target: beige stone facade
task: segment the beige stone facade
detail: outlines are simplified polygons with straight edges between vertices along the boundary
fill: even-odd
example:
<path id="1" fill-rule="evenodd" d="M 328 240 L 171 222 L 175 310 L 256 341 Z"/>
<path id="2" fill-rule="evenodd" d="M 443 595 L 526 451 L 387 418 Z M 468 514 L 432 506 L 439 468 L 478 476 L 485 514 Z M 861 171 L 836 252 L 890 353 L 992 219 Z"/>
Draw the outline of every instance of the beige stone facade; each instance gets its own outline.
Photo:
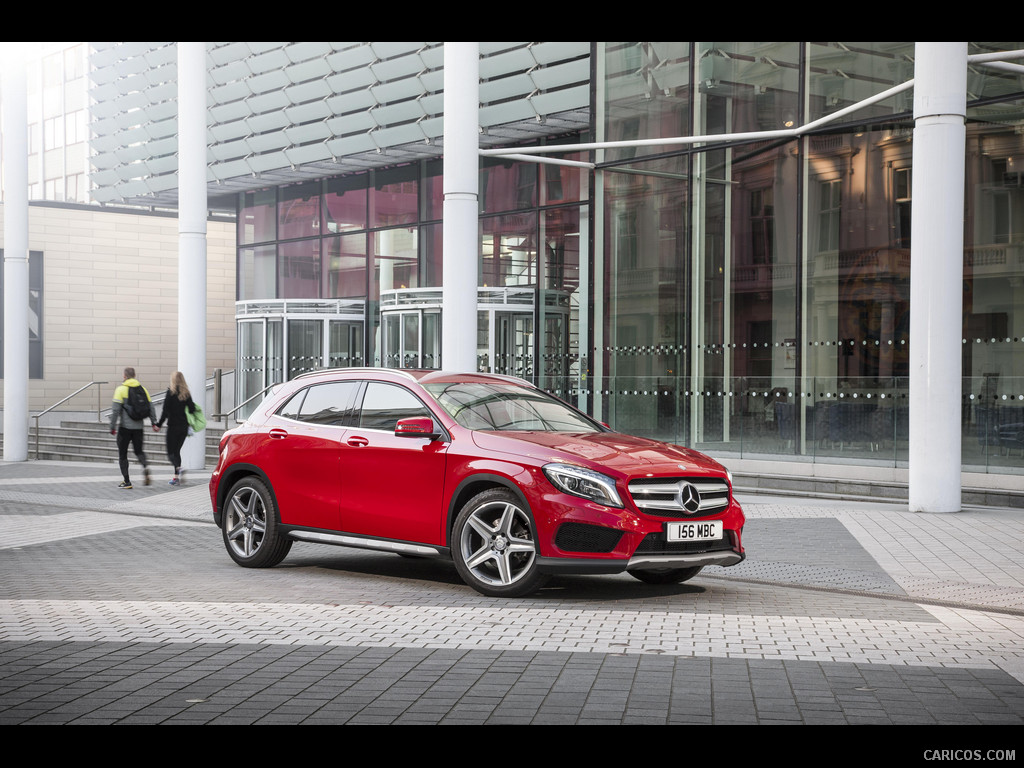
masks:
<path id="1" fill-rule="evenodd" d="M 112 210 L 90 206 L 32 204 L 29 209 L 29 250 L 43 253 L 42 326 L 43 378 L 29 381 L 29 407 L 32 414 L 47 408 L 90 381 L 105 381 L 102 399 L 105 407 L 126 365 L 135 367 L 138 377 L 153 394 L 163 391 L 177 363 L 178 265 L 178 222 L 174 216 Z M 207 373 L 221 367 L 226 373 L 235 367 L 235 223 L 212 221 L 208 223 L 207 250 Z M 96 388 L 66 404 L 62 409 L 79 411 L 97 408 Z M 0 205 L 0 232 L 3 211 Z"/>

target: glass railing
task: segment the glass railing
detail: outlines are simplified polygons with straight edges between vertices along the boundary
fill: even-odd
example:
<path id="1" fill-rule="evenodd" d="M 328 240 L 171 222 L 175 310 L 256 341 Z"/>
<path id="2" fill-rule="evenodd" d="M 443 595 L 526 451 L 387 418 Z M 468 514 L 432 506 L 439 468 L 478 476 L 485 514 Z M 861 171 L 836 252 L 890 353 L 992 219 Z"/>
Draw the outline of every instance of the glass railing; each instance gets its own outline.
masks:
<path id="1" fill-rule="evenodd" d="M 578 406 L 587 403 L 586 411 L 619 431 L 692 447 L 715 456 L 906 467 L 909 459 L 909 382 L 908 378 L 822 379 L 809 380 L 801 391 L 764 380 L 735 379 L 693 392 L 678 380 L 670 377 L 613 377 L 591 382 L 548 378 L 544 388 Z M 961 405 L 962 464 L 965 471 L 1024 473 L 1024 377 L 965 377 Z"/>

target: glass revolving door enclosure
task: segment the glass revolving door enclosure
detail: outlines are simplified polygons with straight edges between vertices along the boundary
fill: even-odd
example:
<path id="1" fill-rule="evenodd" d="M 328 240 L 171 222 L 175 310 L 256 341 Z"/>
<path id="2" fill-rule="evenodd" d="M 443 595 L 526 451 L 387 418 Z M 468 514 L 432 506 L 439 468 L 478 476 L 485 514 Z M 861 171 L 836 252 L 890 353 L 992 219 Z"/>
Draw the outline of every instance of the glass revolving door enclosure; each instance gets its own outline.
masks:
<path id="1" fill-rule="evenodd" d="M 569 344 L 569 295 L 563 292 L 546 290 L 542 339 L 536 339 L 536 290 L 530 287 L 478 288 L 478 326 L 477 371 L 512 375 L 533 381 L 539 372 L 549 376 L 568 376 Z M 437 369 L 442 367 L 441 333 L 442 311 L 442 291 L 438 287 L 380 291 L 382 366 L 394 368 L 420 368 Z M 543 362 L 543 371 L 538 370 L 535 359 L 539 353 Z"/>
<path id="2" fill-rule="evenodd" d="M 236 321 L 238 325 L 237 402 L 244 403 L 272 385 L 292 378 L 305 372 L 323 368 L 361 366 L 366 364 L 364 351 L 365 301 L 340 299 L 330 301 L 272 300 L 237 302 L 236 307 Z M 260 400 L 256 398 L 236 413 L 238 419 L 245 419 Z"/>

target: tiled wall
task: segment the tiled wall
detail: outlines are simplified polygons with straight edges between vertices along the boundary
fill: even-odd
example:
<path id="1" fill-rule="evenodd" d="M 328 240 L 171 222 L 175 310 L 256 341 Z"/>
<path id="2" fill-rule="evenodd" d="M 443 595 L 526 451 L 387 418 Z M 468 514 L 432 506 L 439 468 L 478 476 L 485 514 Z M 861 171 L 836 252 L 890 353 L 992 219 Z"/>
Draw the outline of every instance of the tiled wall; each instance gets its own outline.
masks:
<path id="1" fill-rule="evenodd" d="M 103 400 L 107 402 L 126 365 L 134 367 L 140 379 L 154 395 L 165 390 L 170 375 L 177 367 L 178 253 L 178 221 L 172 217 L 83 208 L 31 206 L 29 212 L 29 249 L 43 252 L 43 335 L 44 379 L 30 381 L 29 407 L 32 412 L 46 408 L 93 379 L 110 382 Z M 235 292 L 234 223 L 209 222 L 207 236 L 207 371 L 235 368 L 234 296 Z M 96 391 L 67 405 L 75 409 L 96 408 Z"/>

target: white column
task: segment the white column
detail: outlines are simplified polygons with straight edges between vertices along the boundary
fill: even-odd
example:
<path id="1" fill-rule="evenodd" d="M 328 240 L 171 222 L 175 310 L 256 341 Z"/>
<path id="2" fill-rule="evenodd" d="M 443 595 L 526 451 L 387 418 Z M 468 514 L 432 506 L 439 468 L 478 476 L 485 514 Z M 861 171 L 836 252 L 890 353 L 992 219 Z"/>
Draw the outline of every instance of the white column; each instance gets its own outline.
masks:
<path id="1" fill-rule="evenodd" d="M 206 235 L 207 231 L 207 143 L 205 42 L 178 42 L 178 55 L 179 270 L 178 369 L 184 374 L 193 398 L 205 411 L 207 281 Z M 186 441 L 182 451 L 183 468 L 195 470 L 204 468 L 205 454 L 205 430 Z"/>
<path id="2" fill-rule="evenodd" d="M 477 42 L 444 42 L 444 106 L 443 231 L 442 368 L 452 371 L 476 371 L 478 258 L 479 78 L 479 46 Z"/>
<path id="3" fill-rule="evenodd" d="M 29 313 L 27 114 L 26 77 L 23 58 L 15 52 L 3 61 L 3 113 L 2 124 L 4 151 L 3 163 L 4 201 L 4 391 L 3 415 L 4 441 L 3 457 L 5 461 L 24 461 L 28 458 Z"/>
<path id="4" fill-rule="evenodd" d="M 966 84 L 967 42 L 917 42 L 915 48 L 915 65 L 911 258 L 910 345 L 909 504 L 912 512 L 953 512 L 961 510 L 961 366 Z"/>

